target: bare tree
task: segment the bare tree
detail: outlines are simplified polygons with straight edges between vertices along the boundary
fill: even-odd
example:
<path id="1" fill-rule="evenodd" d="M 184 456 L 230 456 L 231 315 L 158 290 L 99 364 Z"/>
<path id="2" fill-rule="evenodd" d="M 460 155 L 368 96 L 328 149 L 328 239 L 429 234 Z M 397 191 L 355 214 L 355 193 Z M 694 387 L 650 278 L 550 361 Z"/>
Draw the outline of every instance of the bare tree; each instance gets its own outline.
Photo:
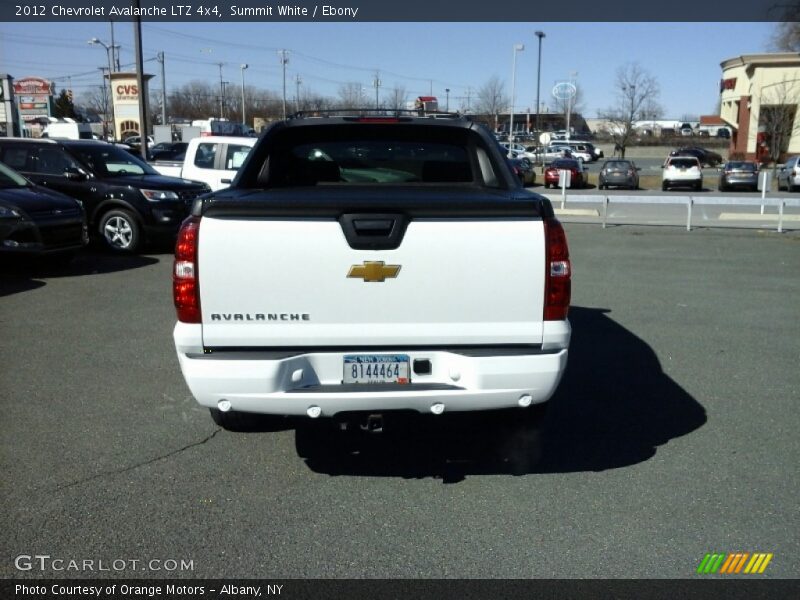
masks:
<path id="1" fill-rule="evenodd" d="M 170 114 L 190 119 L 197 119 L 208 118 L 212 115 L 218 115 L 219 109 L 219 89 L 204 81 L 195 80 L 184 85 L 168 95 Z"/>
<path id="2" fill-rule="evenodd" d="M 789 142 L 792 136 L 800 133 L 800 124 L 798 120 L 798 105 L 800 101 L 800 79 L 788 80 L 784 78 L 781 82 L 764 87 L 760 99 L 759 124 L 758 131 L 763 134 L 763 151 L 768 159 L 775 165 L 775 170 L 782 156 L 788 149 Z"/>
<path id="3" fill-rule="evenodd" d="M 658 104 L 659 86 L 655 78 L 644 70 L 638 63 L 627 63 L 617 70 L 615 81 L 616 94 L 616 104 L 600 113 L 600 117 L 608 121 L 610 125 L 610 133 L 620 154 L 624 157 L 626 148 L 635 135 L 634 123 L 638 120 L 653 119 L 653 115 L 663 112 Z"/>
<path id="4" fill-rule="evenodd" d="M 366 106 L 367 102 L 362 84 L 355 82 L 350 82 L 339 85 L 338 94 L 341 108 L 360 108 Z"/>
<path id="5" fill-rule="evenodd" d="M 310 90 L 306 90 L 306 93 L 303 98 L 304 110 L 311 111 L 321 111 L 334 109 L 335 105 L 335 101 L 328 97 L 316 93 Z"/>
<path id="6" fill-rule="evenodd" d="M 390 90 L 388 95 L 385 99 L 385 104 L 388 109 L 395 110 L 405 109 L 408 99 L 408 93 L 405 87 L 395 84 L 395 86 Z"/>
<path id="7" fill-rule="evenodd" d="M 92 112 L 99 115 L 104 115 L 108 109 L 107 86 L 98 86 L 92 87 L 76 96 L 76 104 L 80 105 Z"/>
<path id="8" fill-rule="evenodd" d="M 495 75 L 490 78 L 486 83 L 479 88 L 474 109 L 475 113 L 486 115 L 491 117 L 493 125 L 493 129 L 497 129 L 498 124 L 497 119 L 498 113 L 506 109 L 510 103 L 510 98 L 505 92 L 505 87 L 503 82 Z"/>
<path id="9" fill-rule="evenodd" d="M 771 43 L 772 49 L 782 52 L 800 52 L 800 4 L 788 2 L 784 5 L 785 11 L 782 18 L 776 19 L 775 30 L 772 37 Z"/>

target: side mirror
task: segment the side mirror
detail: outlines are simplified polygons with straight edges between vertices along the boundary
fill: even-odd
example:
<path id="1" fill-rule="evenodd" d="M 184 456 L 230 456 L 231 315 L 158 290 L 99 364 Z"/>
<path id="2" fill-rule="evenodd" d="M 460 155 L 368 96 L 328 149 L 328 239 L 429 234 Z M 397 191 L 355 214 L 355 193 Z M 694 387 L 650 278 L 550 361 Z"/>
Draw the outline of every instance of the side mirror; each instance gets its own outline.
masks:
<path id="1" fill-rule="evenodd" d="M 73 167 L 69 167 L 65 169 L 63 174 L 66 179 L 70 181 L 83 181 L 87 179 L 86 173 L 77 168 Z"/>

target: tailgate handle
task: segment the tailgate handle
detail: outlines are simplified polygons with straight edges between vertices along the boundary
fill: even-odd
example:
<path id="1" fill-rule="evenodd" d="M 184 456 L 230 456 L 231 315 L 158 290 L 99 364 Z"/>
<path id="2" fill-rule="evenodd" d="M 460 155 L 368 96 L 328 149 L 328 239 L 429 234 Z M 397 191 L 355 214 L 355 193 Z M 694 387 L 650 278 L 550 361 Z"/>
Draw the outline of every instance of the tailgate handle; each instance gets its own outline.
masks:
<path id="1" fill-rule="evenodd" d="M 390 235 L 394 226 L 395 222 L 393 219 L 353 219 L 353 225 L 356 233 L 361 236 L 386 236 Z"/>
<path id="2" fill-rule="evenodd" d="M 355 249 L 376 250 L 387 250 L 399 248 L 409 222 L 408 217 L 400 213 L 346 213 L 339 216 L 339 221 L 346 239 L 351 248 Z"/>

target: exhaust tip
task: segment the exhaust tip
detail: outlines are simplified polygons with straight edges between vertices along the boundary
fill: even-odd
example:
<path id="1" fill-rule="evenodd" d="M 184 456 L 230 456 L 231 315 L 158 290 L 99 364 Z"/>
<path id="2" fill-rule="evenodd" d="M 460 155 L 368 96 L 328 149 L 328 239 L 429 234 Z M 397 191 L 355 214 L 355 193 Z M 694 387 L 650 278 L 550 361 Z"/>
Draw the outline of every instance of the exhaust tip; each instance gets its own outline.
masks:
<path id="1" fill-rule="evenodd" d="M 317 418 L 321 415 L 322 411 L 321 407 L 317 406 L 310 406 L 307 410 L 307 415 L 311 418 Z"/>
<path id="2" fill-rule="evenodd" d="M 521 407 L 525 408 L 530 406 L 532 402 L 532 396 L 527 394 L 521 396 L 518 400 L 518 405 Z"/>
<path id="3" fill-rule="evenodd" d="M 430 408 L 431 412 L 436 415 L 439 415 L 443 413 L 445 409 L 445 405 L 442 403 L 434 403 Z"/>
<path id="4" fill-rule="evenodd" d="M 227 412 L 231 410 L 232 406 L 230 401 L 225 399 L 223 399 L 218 402 L 218 409 L 222 412 Z"/>

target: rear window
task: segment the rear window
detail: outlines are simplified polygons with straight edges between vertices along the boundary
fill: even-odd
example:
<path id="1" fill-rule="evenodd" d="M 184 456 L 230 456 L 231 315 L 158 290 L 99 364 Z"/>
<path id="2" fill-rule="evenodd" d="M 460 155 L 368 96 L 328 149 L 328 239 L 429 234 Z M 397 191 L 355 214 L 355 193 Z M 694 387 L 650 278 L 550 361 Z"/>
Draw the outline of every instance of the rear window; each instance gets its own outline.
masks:
<path id="1" fill-rule="evenodd" d="M 669 160 L 669 165 L 676 168 L 689 168 L 698 166 L 698 160 L 695 158 L 673 158 Z"/>
<path id="2" fill-rule="evenodd" d="M 579 167 L 577 161 L 571 160 L 556 160 L 551 163 L 551 167 L 559 169 L 570 169 Z"/>
<path id="3" fill-rule="evenodd" d="M 485 148 L 475 147 L 476 136 L 467 130 L 447 127 L 429 127 L 397 125 L 329 125 L 289 128 L 275 134 L 274 145 L 258 179 L 271 187 L 284 187 L 322 185 L 334 185 L 451 184 L 471 184 L 498 185 L 495 169 Z"/>
<path id="4" fill-rule="evenodd" d="M 608 161 L 605 166 L 606 169 L 627 169 L 631 168 L 631 164 L 626 161 Z"/>
<path id="5" fill-rule="evenodd" d="M 727 168 L 730 170 L 740 170 L 753 171 L 753 172 L 757 171 L 756 163 L 746 162 L 729 162 Z"/>

